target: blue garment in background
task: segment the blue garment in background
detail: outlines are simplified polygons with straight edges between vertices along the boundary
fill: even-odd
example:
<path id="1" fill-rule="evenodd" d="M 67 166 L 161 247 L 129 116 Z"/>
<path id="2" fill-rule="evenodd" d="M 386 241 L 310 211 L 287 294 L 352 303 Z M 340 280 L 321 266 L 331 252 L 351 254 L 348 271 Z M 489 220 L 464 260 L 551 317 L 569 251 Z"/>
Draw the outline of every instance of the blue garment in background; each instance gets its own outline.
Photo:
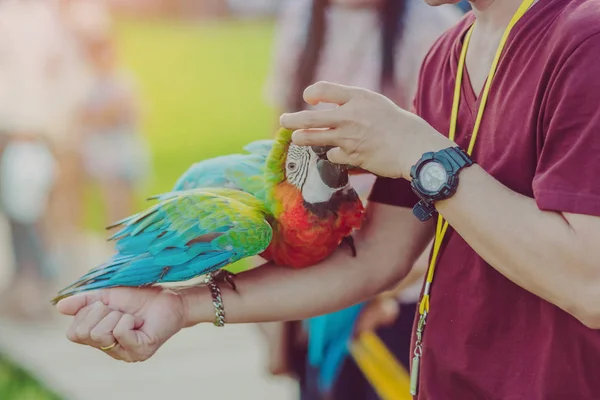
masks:
<path id="1" fill-rule="evenodd" d="M 464 13 L 471 11 L 471 7 L 470 3 L 466 0 L 461 0 L 460 2 L 455 5 L 460 8 Z"/>
<path id="2" fill-rule="evenodd" d="M 331 376 L 331 370 L 324 375 L 321 368 L 312 366 L 307 362 L 305 372 L 302 377 L 301 386 L 300 400 L 346 400 L 350 399 L 371 400 L 379 400 L 379 397 L 352 358 L 346 356 L 341 360 L 337 357 L 341 355 L 333 345 L 330 351 L 325 351 L 323 363 L 327 360 L 342 364 L 336 372 L 335 376 Z M 410 351 L 413 325 L 417 309 L 417 303 L 401 304 L 400 316 L 392 325 L 378 329 L 376 333 L 392 353 L 408 372 L 410 368 L 410 362 L 411 356 Z M 344 313 L 351 314 L 361 306 L 354 309 L 347 309 Z M 323 384 L 329 387 L 328 393 L 323 393 Z M 345 316 L 338 314 L 337 318 L 344 318 Z M 330 379 L 335 379 L 332 387 Z"/>
<path id="3" fill-rule="evenodd" d="M 355 323 L 360 313 L 364 307 L 366 303 L 360 303 L 353 306 L 332 313 L 319 316 L 303 321 L 308 333 L 308 361 L 310 366 L 318 370 L 318 388 L 319 392 L 326 393 L 332 389 L 341 371 L 343 365 L 349 354 L 349 346 L 354 329 Z"/>

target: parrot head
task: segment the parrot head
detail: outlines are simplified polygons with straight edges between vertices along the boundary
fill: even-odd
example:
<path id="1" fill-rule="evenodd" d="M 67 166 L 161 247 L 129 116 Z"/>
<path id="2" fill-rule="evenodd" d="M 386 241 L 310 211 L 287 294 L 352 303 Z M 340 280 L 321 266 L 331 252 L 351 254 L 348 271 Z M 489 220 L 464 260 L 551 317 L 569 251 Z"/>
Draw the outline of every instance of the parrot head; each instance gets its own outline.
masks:
<path id="1" fill-rule="evenodd" d="M 300 191 L 305 202 L 312 204 L 327 202 L 338 192 L 345 189 L 349 186 L 349 178 L 348 167 L 332 163 L 327 160 L 326 154 L 327 150 L 322 147 L 315 147 L 299 146 L 292 143 L 289 146 L 285 163 L 285 173 L 286 181 L 297 188 Z"/>
<path id="2" fill-rule="evenodd" d="M 265 183 L 267 187 L 267 201 L 276 217 L 281 212 L 297 207 L 308 209 L 314 214 L 327 214 L 332 211 L 337 212 L 343 203 L 355 202 L 358 196 L 349 182 L 349 168 L 345 165 L 334 164 L 327 159 L 327 151 L 332 147 L 324 146 L 298 146 L 291 141 L 292 131 L 282 128 L 277 133 L 270 153 L 266 160 L 265 173 Z"/>
<path id="3" fill-rule="evenodd" d="M 272 243 L 262 256 L 267 259 L 274 260 L 277 264 L 300 268 L 312 265 L 328 256 L 355 230 L 360 228 L 364 215 L 364 208 L 360 198 L 350 183 L 348 166 L 331 163 L 327 158 L 328 147 L 298 146 L 291 141 L 292 131 L 281 128 L 275 138 L 272 149 L 266 161 L 264 173 L 265 197 L 264 202 L 273 218 L 275 235 Z"/>

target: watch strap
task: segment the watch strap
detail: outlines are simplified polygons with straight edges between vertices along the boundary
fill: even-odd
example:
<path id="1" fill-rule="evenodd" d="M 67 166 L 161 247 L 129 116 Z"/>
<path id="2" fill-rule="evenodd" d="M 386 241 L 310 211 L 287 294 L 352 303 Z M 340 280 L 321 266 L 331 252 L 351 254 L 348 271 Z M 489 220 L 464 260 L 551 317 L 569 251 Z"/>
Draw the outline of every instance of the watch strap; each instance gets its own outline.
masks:
<path id="1" fill-rule="evenodd" d="M 466 152 L 456 145 L 455 147 L 446 148 L 442 150 L 437 153 L 439 155 L 447 155 L 446 160 L 451 163 L 452 166 L 455 173 L 461 169 L 465 167 L 469 166 L 473 164 L 473 162 Z"/>
<path id="2" fill-rule="evenodd" d="M 433 217 L 436 212 L 436 210 L 432 203 L 428 202 L 422 198 L 412 209 L 413 215 L 419 219 L 420 221 L 424 222 L 428 220 Z"/>

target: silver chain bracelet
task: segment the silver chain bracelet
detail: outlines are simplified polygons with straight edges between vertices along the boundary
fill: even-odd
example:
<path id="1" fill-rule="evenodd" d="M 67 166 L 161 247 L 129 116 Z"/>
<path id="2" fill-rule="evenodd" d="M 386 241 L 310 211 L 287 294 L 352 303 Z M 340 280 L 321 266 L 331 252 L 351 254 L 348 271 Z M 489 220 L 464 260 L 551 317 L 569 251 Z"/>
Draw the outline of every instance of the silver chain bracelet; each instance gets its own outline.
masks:
<path id="1" fill-rule="evenodd" d="M 225 312 L 220 289 L 218 285 L 214 279 L 211 275 L 207 275 L 205 279 L 205 283 L 209 288 L 211 292 L 212 297 L 213 305 L 215 309 L 215 320 L 213 324 L 217 327 L 223 327 L 225 324 Z"/>

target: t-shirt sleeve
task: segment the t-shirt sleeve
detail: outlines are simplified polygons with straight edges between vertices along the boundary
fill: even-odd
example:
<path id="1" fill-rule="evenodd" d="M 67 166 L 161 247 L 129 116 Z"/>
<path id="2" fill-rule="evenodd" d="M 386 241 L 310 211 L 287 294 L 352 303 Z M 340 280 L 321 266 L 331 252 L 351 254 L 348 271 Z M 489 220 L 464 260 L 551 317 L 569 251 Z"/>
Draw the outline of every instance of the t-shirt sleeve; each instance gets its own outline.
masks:
<path id="1" fill-rule="evenodd" d="M 542 144 L 535 176 L 533 180 L 533 195 L 540 209 L 600 216 L 600 76 L 597 69 L 600 64 L 600 34 L 595 34 L 578 45 L 567 58 L 552 81 L 542 111 Z"/>
<path id="2" fill-rule="evenodd" d="M 395 179 L 378 177 L 374 184 L 369 197 L 369 202 L 373 202 L 400 207 L 405 207 L 412 208 L 418 201 L 418 197 L 413 193 L 409 182 L 404 179 Z"/>

